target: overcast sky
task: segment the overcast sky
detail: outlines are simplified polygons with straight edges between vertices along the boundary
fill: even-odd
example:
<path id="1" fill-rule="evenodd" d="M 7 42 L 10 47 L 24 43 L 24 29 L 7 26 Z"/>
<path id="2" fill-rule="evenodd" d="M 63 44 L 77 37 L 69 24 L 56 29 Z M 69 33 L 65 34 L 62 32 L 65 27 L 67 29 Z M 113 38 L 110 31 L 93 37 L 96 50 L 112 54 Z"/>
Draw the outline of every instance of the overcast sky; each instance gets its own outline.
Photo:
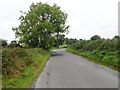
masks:
<path id="1" fill-rule="evenodd" d="M 18 17 L 21 15 L 20 10 L 25 11 L 27 11 L 32 2 L 40 2 L 47 3 L 51 5 L 52 5 L 55 3 L 59 6 L 60 6 L 62 11 L 65 11 L 68 15 L 68 20 L 67 24 L 70 26 L 69 31 L 70 31 L 68 35 L 66 35 L 66 37 L 71 38 L 84 39 L 88 39 L 92 36 L 98 34 L 96 35 L 100 35 L 103 38 L 111 38 L 118 34 L 118 1 L 120 0 L 1 0 L 0 3 L 0 23 L 1 27 L 0 34 L 0 38 L 8 40 L 9 43 L 11 40 L 15 40 L 15 35 L 13 31 L 12 32 L 12 27 L 15 27 L 19 25 Z"/>

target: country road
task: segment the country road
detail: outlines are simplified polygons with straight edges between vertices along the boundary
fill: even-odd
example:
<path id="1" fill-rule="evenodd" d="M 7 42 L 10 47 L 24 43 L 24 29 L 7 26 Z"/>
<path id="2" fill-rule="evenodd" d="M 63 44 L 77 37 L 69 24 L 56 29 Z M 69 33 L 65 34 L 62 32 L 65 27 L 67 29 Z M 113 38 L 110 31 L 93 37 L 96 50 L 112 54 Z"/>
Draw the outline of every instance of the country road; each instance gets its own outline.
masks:
<path id="1" fill-rule="evenodd" d="M 57 49 L 52 56 L 48 62 L 47 62 L 45 67 L 43 71 L 38 78 L 34 86 L 34 88 L 118 88 L 118 72 L 108 68 L 107 67 L 96 64 L 87 60 L 86 59 L 71 53 L 67 52 L 63 49 Z"/>

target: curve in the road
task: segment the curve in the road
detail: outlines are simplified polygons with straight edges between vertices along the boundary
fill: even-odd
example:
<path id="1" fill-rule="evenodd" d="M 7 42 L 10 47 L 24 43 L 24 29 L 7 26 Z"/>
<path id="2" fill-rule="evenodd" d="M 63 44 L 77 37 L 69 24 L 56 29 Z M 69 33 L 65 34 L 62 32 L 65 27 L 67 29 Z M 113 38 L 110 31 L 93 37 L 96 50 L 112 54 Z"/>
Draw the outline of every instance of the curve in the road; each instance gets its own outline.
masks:
<path id="1" fill-rule="evenodd" d="M 110 69 L 104 66 L 99 65 L 89 61 L 84 58 L 81 57 L 71 53 L 67 52 L 63 49 L 56 49 L 58 50 L 54 50 L 52 55 L 50 59 L 47 63 L 43 71 L 37 81 L 35 85 L 35 88 L 118 88 L 118 72 Z"/>

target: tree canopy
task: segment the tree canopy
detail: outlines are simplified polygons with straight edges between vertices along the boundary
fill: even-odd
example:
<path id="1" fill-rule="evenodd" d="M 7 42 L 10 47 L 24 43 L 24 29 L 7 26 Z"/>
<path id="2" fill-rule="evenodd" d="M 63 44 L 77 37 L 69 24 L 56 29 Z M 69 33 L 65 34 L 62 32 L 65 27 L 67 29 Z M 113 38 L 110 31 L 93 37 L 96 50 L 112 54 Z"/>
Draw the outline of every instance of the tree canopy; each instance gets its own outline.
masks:
<path id="1" fill-rule="evenodd" d="M 90 40 L 97 40 L 102 38 L 98 35 L 95 35 L 91 37 Z"/>
<path id="2" fill-rule="evenodd" d="M 22 12 L 21 10 L 22 14 L 19 19 L 20 21 L 20 25 L 17 27 L 13 28 L 13 29 L 15 32 L 17 38 L 19 38 L 19 43 L 24 44 L 25 44 L 30 47 L 41 47 L 47 49 L 51 47 L 55 44 L 55 40 L 57 40 L 61 35 L 59 34 L 63 34 L 68 32 L 68 30 L 69 26 L 65 24 L 67 19 L 67 17 L 68 15 L 64 12 L 61 11 L 59 7 L 55 4 L 52 6 L 51 6 L 46 3 L 44 3 L 44 4 L 40 2 L 41 3 L 35 3 L 37 4 L 32 3 L 29 10 L 27 11 L 29 12 Z"/>
<path id="3" fill-rule="evenodd" d="M 0 46 L 6 47 L 8 45 L 7 40 L 0 39 Z"/>

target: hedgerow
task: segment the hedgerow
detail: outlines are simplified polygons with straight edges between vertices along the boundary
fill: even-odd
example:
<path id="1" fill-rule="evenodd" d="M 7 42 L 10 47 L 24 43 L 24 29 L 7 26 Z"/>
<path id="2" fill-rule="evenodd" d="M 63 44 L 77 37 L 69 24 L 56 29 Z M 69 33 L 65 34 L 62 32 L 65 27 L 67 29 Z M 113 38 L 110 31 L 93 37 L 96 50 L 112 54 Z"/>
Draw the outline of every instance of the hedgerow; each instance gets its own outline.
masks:
<path id="1" fill-rule="evenodd" d="M 106 39 L 102 38 L 90 40 L 81 40 L 77 42 L 70 45 L 67 50 L 69 51 L 77 54 L 88 58 L 94 60 L 95 62 L 99 62 L 105 64 L 105 65 L 113 67 L 118 69 L 120 66 L 119 54 L 120 50 L 119 52 L 120 45 L 119 40 L 120 42 L 120 37 L 118 36 L 113 37 L 115 38 L 110 39 Z"/>

